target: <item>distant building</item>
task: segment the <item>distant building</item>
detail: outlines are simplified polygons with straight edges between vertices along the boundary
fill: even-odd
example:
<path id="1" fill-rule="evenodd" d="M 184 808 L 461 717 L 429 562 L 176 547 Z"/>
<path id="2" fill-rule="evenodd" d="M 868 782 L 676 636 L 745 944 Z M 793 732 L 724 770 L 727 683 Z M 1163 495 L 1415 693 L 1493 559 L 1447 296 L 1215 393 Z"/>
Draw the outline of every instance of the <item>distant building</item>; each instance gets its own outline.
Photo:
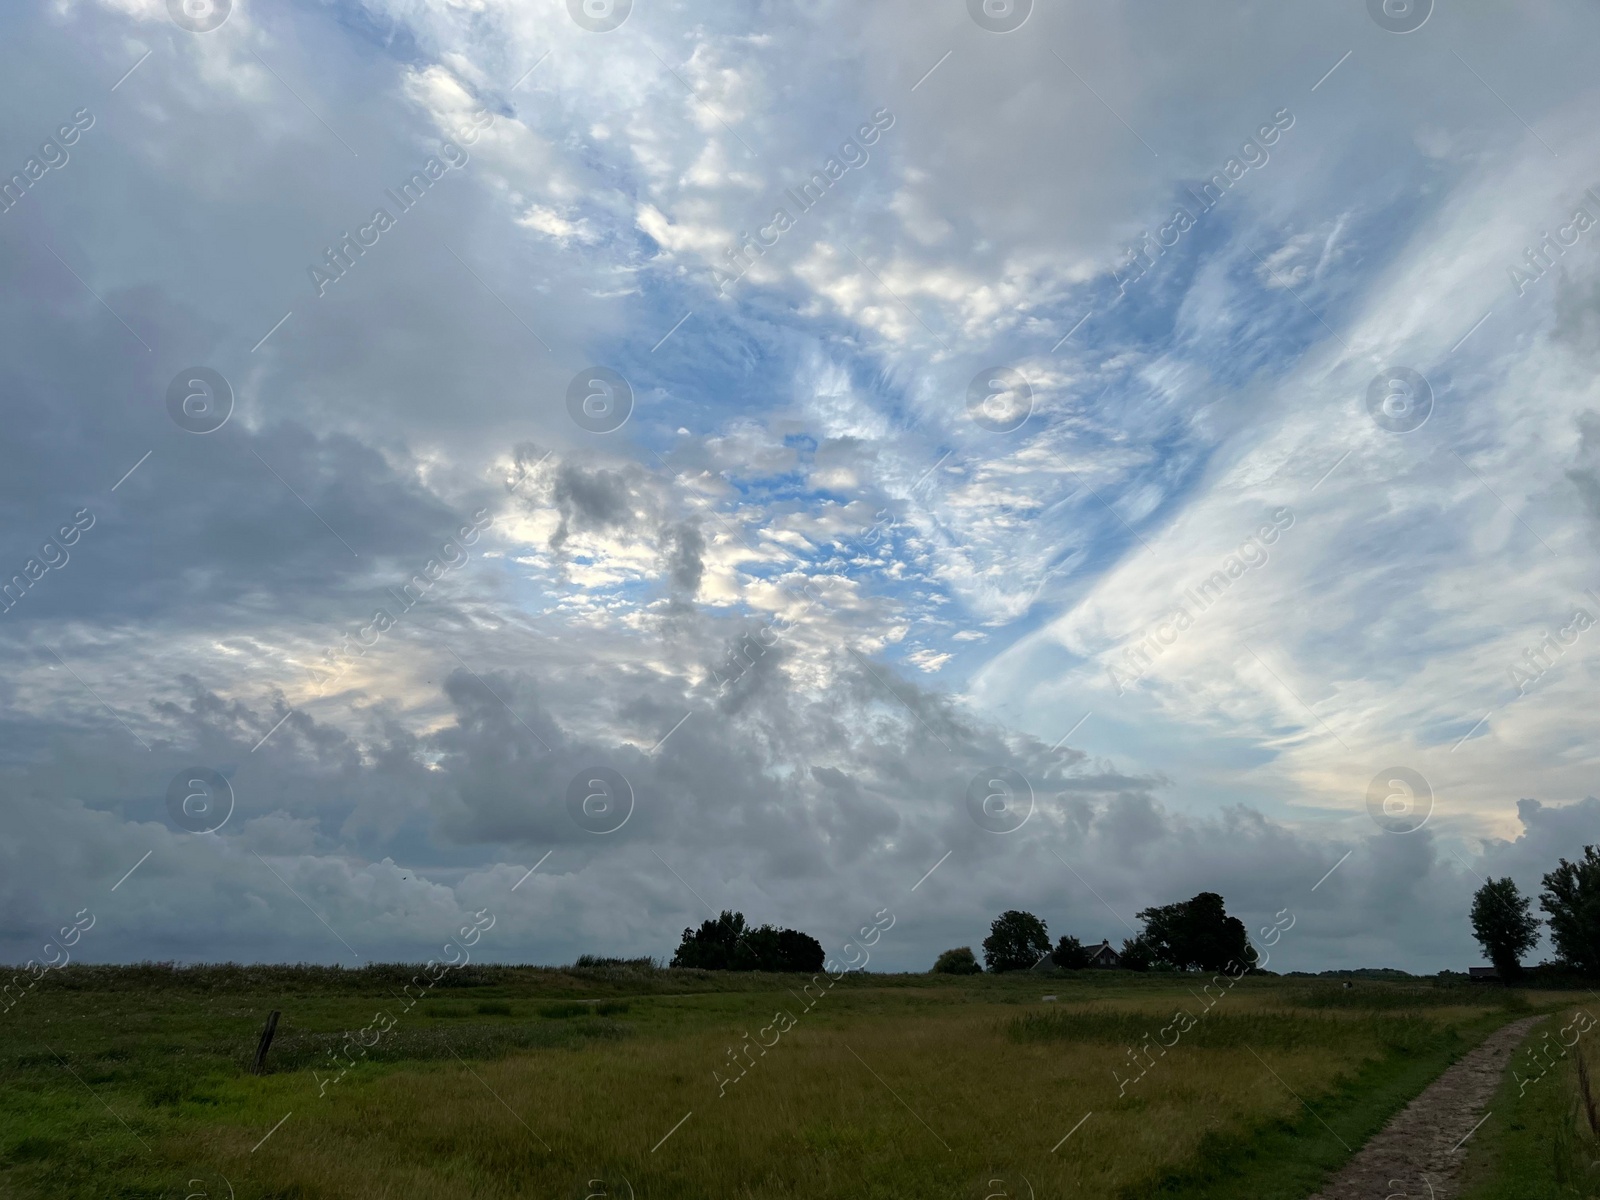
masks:
<path id="1" fill-rule="evenodd" d="M 1117 968 L 1120 964 L 1120 955 L 1106 940 L 1097 946 L 1085 948 L 1089 958 L 1087 965 L 1090 968 Z M 1045 954 L 1029 970 L 1041 974 L 1054 974 L 1060 969 L 1055 965 L 1052 954 Z"/>
<path id="2" fill-rule="evenodd" d="M 1468 973 L 1471 981 L 1496 981 L 1500 978 L 1495 968 L 1491 967 L 1470 967 Z"/>
<path id="3" fill-rule="evenodd" d="M 1089 967 L 1094 968 L 1117 968 L 1120 964 L 1120 954 L 1110 946 L 1109 941 L 1103 941 L 1099 946 L 1091 949 Z"/>

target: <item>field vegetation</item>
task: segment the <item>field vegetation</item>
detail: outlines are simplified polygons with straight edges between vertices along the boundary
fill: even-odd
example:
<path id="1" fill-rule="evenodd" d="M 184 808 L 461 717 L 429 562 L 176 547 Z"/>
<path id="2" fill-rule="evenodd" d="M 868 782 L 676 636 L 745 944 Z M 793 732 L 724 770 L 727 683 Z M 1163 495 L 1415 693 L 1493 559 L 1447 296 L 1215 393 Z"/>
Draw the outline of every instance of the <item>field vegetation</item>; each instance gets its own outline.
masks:
<path id="1" fill-rule="evenodd" d="M 1592 1200 L 1600 1195 L 1600 1052 L 1594 1041 L 1600 1034 L 1600 1006 L 1592 995 L 1585 995 L 1577 1007 L 1563 1010 L 1535 1026 L 1516 1055 L 1490 1107 L 1490 1115 L 1473 1141 L 1465 1175 L 1464 1200 Z"/>
<path id="2" fill-rule="evenodd" d="M 1204 976 L 1117 972 L 817 976 L 662 969 L 645 960 L 564 968 L 469 966 L 449 973 L 409 1010 L 401 993 L 415 968 L 70 966 L 54 972 L 0 1019 L 0 1194 L 33 1197 L 651 1197 L 1170 1196 L 1302 1197 L 1449 1063 L 1512 1016 L 1574 1004 L 1572 995 L 1433 981 L 1326 981 L 1249 975 L 1208 985 Z M 263 1076 L 249 1073 L 258 1036 L 269 1010 L 283 1014 Z"/>

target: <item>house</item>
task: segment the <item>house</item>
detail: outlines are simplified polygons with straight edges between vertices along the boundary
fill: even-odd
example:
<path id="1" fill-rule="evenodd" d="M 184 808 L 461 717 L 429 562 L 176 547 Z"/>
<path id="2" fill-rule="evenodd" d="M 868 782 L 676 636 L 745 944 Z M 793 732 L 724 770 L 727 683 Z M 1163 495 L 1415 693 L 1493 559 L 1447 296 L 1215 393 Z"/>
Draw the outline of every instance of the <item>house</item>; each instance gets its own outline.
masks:
<path id="1" fill-rule="evenodd" d="M 1106 941 L 1102 941 L 1099 945 L 1085 948 L 1088 957 L 1087 968 L 1117 968 L 1120 964 L 1120 954 Z M 1057 973 L 1060 969 L 1055 963 L 1052 954 L 1046 953 L 1029 969 L 1034 973 L 1049 975 Z"/>
<path id="2" fill-rule="evenodd" d="M 1470 980 L 1475 982 L 1486 981 L 1499 981 L 1499 976 L 1497 970 L 1491 966 L 1489 967 L 1470 967 L 1468 972 Z"/>

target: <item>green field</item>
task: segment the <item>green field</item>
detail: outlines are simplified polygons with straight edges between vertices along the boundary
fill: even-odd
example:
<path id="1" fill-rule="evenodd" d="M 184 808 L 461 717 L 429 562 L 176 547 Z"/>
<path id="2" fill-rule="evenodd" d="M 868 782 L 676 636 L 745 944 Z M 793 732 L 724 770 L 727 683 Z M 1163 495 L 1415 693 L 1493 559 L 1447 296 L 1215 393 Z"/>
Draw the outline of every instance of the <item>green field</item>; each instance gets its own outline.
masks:
<path id="1" fill-rule="evenodd" d="M 416 969 L 71 967 L 53 973 L 0 1016 L 0 1194 L 20 1196 L 471 1197 L 529 1196 L 770 1197 L 1203 1196 L 1302 1197 L 1465 1049 L 1513 1017 L 1573 1003 L 1573 996 L 1414 981 L 1338 983 L 1254 976 L 1203 992 L 1204 977 L 1083 971 L 1060 977 L 891 975 L 787 976 L 609 967 L 577 969 L 473 967 L 447 974 L 408 1008 L 402 989 Z M 1486 1125 L 1478 1170 L 1490 1179 L 1518 1150 Z M 264 1077 L 248 1073 L 258 1034 L 270 1009 L 283 1013 Z"/>
<path id="2" fill-rule="evenodd" d="M 1594 1043 L 1600 1024 L 1580 1035 L 1571 1007 L 1536 1025 L 1512 1061 L 1469 1158 L 1463 1200 L 1562 1200 L 1600 1197 L 1600 1053 Z M 1600 1016 L 1600 998 L 1585 993 L 1575 1011 Z M 1578 1069 L 1581 1059 L 1589 1076 L 1586 1090 Z"/>

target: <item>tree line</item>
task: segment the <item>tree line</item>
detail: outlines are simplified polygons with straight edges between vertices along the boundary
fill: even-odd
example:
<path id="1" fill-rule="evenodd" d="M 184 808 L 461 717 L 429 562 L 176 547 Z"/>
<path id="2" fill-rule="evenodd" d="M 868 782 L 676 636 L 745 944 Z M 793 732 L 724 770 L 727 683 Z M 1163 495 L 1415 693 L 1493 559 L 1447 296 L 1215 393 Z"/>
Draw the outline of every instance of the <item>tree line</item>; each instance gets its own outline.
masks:
<path id="1" fill-rule="evenodd" d="M 1533 916 L 1531 897 L 1523 895 L 1511 878 L 1488 879 L 1475 893 L 1469 914 L 1474 936 L 1503 981 L 1522 976 L 1521 959 L 1538 944 L 1541 927 L 1547 927 L 1556 953 L 1551 966 L 1584 975 L 1600 975 L 1600 851 L 1588 844 L 1576 861 L 1561 860 L 1543 877 L 1539 905 L 1546 919 Z M 1184 901 L 1143 909 L 1135 915 L 1144 928 L 1122 942 L 1118 966 L 1133 970 L 1220 971 L 1238 964 L 1253 970 L 1262 957 L 1252 948 L 1243 922 L 1227 913 L 1222 895 L 1206 891 Z M 766 924 L 751 928 L 741 912 L 723 911 L 717 919 L 704 921 L 698 929 L 686 928 L 670 966 L 706 969 L 815 973 L 823 968 L 825 954 L 820 941 L 800 931 Z M 982 944 L 983 965 L 970 947 L 958 947 L 939 954 L 933 972 L 956 974 L 1028 970 L 1049 959 L 1054 966 L 1075 970 L 1089 966 L 1094 950 L 1072 935 L 1063 935 L 1052 946 L 1045 921 L 1033 913 L 1012 909 L 995 918 Z"/>
<path id="2" fill-rule="evenodd" d="M 1576 863 L 1560 858 L 1557 867 L 1541 877 L 1540 909 L 1547 915 L 1543 922 L 1531 913 L 1532 897 L 1524 896 L 1511 878 L 1489 879 L 1475 892 L 1470 912 L 1474 937 L 1502 980 L 1514 980 L 1523 974 L 1521 959 L 1538 945 L 1541 925 L 1547 925 L 1557 960 L 1549 965 L 1587 975 L 1600 974 L 1600 856 L 1593 845 L 1586 845 Z"/>
<path id="3" fill-rule="evenodd" d="M 1143 923 L 1143 929 L 1123 942 L 1118 966 L 1134 970 L 1220 971 L 1237 964 L 1250 968 L 1257 960 L 1242 921 L 1227 914 L 1223 897 L 1216 892 L 1202 892 L 1187 900 L 1140 910 L 1135 917 Z M 1056 967 L 1079 969 L 1090 966 L 1093 950 L 1072 935 L 1064 935 L 1052 946 L 1045 921 L 1032 913 L 1009 909 L 994 920 L 982 944 L 984 964 L 980 966 L 970 946 L 943 951 L 932 969 L 938 973 L 967 974 L 981 971 L 1002 972 L 1033 969 L 1048 957 Z"/>

